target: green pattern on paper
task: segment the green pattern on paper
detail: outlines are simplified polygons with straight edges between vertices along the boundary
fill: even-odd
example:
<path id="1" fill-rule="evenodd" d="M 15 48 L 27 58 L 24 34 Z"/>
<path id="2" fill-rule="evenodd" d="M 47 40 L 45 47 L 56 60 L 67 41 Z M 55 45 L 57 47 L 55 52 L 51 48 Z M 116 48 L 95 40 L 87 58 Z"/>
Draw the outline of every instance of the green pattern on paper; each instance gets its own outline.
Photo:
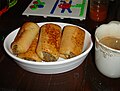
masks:
<path id="1" fill-rule="evenodd" d="M 79 16 L 83 16 L 84 12 L 84 11 L 86 0 L 83 0 L 82 3 L 82 4 L 71 5 L 71 8 L 80 8 L 81 10 Z"/>

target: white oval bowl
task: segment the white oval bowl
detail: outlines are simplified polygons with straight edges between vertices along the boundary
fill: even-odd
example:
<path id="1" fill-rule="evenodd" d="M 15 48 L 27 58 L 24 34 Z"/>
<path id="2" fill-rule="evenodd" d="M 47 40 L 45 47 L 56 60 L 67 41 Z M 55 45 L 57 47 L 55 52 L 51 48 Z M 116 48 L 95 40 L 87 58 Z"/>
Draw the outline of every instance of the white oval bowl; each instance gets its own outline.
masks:
<path id="1" fill-rule="evenodd" d="M 12 32 L 5 38 L 4 43 L 4 48 L 7 54 L 14 59 L 15 62 L 21 67 L 26 70 L 34 73 L 43 74 L 56 74 L 66 72 L 71 70 L 79 66 L 85 59 L 88 54 L 92 48 L 93 47 L 93 43 L 91 38 L 91 34 L 86 30 L 83 28 L 81 28 L 85 31 L 85 35 L 84 46 L 82 54 L 79 55 L 75 57 L 68 59 L 59 58 L 56 62 L 37 62 L 25 60 L 17 57 L 13 54 L 11 48 L 11 44 L 13 41 L 16 35 L 20 28 L 17 29 Z M 66 23 L 54 22 L 44 22 L 42 23 L 38 23 L 38 24 L 40 27 L 45 24 L 50 23 L 58 24 L 63 30 L 63 27 L 67 25 L 71 25 L 76 26 L 76 25 Z"/>

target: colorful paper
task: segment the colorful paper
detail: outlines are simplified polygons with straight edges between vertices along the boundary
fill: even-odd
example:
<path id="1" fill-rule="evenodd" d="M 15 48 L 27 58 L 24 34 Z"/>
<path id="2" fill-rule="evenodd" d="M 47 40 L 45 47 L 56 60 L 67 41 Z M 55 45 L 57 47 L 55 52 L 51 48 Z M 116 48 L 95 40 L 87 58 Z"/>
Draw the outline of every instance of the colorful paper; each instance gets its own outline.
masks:
<path id="1" fill-rule="evenodd" d="M 31 15 L 38 16 L 42 16 L 46 17 L 49 16 L 53 17 L 68 18 L 78 19 L 82 20 L 86 18 L 86 14 L 88 2 L 88 0 L 33 0 L 26 9 L 23 13 L 23 15 L 27 15 L 27 16 Z"/>

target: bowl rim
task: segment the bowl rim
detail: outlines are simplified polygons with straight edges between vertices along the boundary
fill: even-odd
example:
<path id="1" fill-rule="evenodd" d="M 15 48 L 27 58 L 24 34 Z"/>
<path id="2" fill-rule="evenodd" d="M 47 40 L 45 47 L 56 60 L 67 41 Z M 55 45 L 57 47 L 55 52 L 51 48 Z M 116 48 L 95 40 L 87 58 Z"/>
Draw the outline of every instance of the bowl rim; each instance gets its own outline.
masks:
<path id="1" fill-rule="evenodd" d="M 86 50 L 81 54 L 72 58 L 68 59 L 65 59 L 65 61 L 49 62 L 38 62 L 25 60 L 18 57 L 14 55 L 10 52 L 10 48 L 8 51 L 7 45 L 5 44 L 7 44 L 7 40 L 11 34 L 17 31 L 17 29 L 20 29 L 18 28 L 14 30 L 10 33 L 9 33 L 5 39 L 3 44 L 4 48 L 4 49 L 8 55 L 14 59 L 14 60 L 18 60 L 16 62 L 18 61 L 19 62 L 27 64 L 36 65 L 58 65 L 72 62 L 73 61 L 85 56 L 85 55 L 89 53 L 93 46 L 93 42 L 91 36 L 91 34 L 85 29 L 79 26 L 72 24 L 67 23 L 55 22 L 41 22 L 42 24 L 51 23 L 60 24 L 58 23 L 64 24 L 73 25 L 79 27 L 85 31 L 85 33 L 87 33 L 89 35 L 90 39 L 90 44 Z M 38 25 L 41 23 L 37 23 Z"/>

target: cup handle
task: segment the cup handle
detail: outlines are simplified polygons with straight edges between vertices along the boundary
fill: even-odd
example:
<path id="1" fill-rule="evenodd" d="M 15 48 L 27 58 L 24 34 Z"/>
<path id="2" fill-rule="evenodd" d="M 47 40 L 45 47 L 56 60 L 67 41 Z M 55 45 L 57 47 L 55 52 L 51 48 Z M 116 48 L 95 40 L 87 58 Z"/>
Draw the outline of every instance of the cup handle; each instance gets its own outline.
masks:
<path id="1" fill-rule="evenodd" d="M 9 1 L 9 8 L 13 7 L 17 2 L 19 0 L 13 0 L 11 3 L 10 0 Z"/>

